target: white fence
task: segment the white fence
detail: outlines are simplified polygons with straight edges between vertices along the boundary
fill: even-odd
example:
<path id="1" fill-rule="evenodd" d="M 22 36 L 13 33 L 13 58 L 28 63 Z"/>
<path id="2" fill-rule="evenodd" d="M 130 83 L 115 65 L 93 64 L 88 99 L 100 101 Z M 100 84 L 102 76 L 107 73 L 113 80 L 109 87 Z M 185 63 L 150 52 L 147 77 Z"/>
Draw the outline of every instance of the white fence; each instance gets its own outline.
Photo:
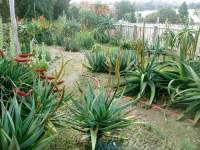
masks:
<path id="1" fill-rule="evenodd" d="M 140 38 L 142 38 L 143 33 L 143 29 L 144 27 L 145 33 L 144 31 L 145 38 L 147 41 L 152 42 L 157 36 L 162 34 L 167 29 L 169 29 L 175 32 L 176 32 L 185 27 L 184 25 L 166 24 L 145 24 L 145 28 L 144 26 L 143 28 L 144 24 L 142 23 L 118 23 L 114 25 L 118 34 L 119 33 L 123 38 L 126 38 L 132 40 Z M 189 25 L 188 27 L 192 29 L 194 29 L 198 30 L 198 29 L 200 26 L 196 25 Z"/>

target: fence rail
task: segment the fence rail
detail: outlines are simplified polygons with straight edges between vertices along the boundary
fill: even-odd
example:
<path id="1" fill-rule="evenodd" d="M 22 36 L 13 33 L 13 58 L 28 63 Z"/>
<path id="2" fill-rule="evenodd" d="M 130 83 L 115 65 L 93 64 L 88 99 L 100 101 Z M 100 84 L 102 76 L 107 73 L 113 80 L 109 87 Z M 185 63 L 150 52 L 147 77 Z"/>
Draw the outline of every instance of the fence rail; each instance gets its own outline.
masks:
<path id="1" fill-rule="evenodd" d="M 159 36 L 168 29 L 172 30 L 172 31 L 176 32 L 184 28 L 185 27 L 184 25 L 168 24 L 145 24 L 145 27 L 142 26 L 144 26 L 143 23 L 118 23 L 114 25 L 117 33 L 118 33 L 124 38 L 126 38 L 132 40 L 140 38 L 142 38 L 143 32 L 143 27 L 145 31 L 145 39 L 150 42 L 153 42 L 155 38 L 159 35 Z M 198 30 L 198 29 L 200 26 L 196 25 L 189 25 L 188 27 L 192 29 Z"/>

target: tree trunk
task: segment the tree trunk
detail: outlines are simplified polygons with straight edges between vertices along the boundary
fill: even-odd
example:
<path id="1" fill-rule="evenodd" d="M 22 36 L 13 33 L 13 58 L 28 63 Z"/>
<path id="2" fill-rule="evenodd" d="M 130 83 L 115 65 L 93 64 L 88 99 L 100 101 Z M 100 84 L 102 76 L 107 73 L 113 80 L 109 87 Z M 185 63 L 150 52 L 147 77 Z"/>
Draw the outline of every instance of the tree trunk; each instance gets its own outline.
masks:
<path id="1" fill-rule="evenodd" d="M 15 14 L 14 0 L 9 0 L 10 13 L 11 21 L 11 26 L 13 38 L 15 46 L 17 53 L 20 53 L 21 52 L 20 47 L 19 38 L 18 37 L 17 24 Z"/>

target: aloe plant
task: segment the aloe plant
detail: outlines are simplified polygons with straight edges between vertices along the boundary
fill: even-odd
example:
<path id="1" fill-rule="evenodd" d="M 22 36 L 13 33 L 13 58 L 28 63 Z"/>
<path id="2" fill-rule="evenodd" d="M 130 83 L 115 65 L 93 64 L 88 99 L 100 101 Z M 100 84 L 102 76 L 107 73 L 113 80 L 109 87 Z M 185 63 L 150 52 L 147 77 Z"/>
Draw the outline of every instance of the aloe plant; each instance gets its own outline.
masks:
<path id="1" fill-rule="evenodd" d="M 12 60 L 8 58 L 3 58 L 1 59 L 0 60 L 0 88 L 1 92 L 0 95 L 4 94 L 2 95 L 5 97 L 12 97 L 13 93 L 13 88 L 21 88 L 25 90 L 26 90 L 30 89 L 34 79 L 36 77 L 34 73 L 32 71 L 28 64 L 19 63 Z"/>
<path id="2" fill-rule="evenodd" d="M 103 88 L 102 87 L 95 90 L 90 83 L 88 85 L 86 89 L 86 90 L 79 89 L 82 95 L 79 99 L 74 99 L 72 102 L 74 103 L 70 107 L 71 112 L 71 116 L 68 118 L 68 122 L 73 126 L 71 127 L 86 134 L 89 134 L 91 138 L 92 148 L 92 150 L 96 149 L 95 148 L 96 143 L 98 140 L 100 138 L 108 133 L 110 133 L 118 131 L 132 124 L 133 122 L 132 117 L 126 110 L 127 108 L 132 102 L 120 104 L 122 99 L 122 95 L 120 98 L 115 98 L 111 94 L 109 97 L 109 93 Z"/>
<path id="3" fill-rule="evenodd" d="M 0 121 L 0 149 L 14 149 L 18 150 L 22 149 L 46 149 L 49 143 L 53 140 L 54 136 L 57 132 L 56 128 L 60 127 L 65 125 L 64 118 L 65 113 L 58 113 L 58 109 L 65 107 L 66 101 L 71 98 L 71 94 L 65 94 L 63 88 L 63 92 L 59 93 L 55 93 L 53 90 L 54 86 L 52 83 L 43 82 L 39 81 L 34 81 L 33 88 L 31 96 L 27 97 L 20 97 L 15 94 L 13 98 L 9 98 L 9 104 L 2 101 L 4 99 L 0 99 L 1 104 Z"/>
<path id="4" fill-rule="evenodd" d="M 43 119 L 45 115 L 41 116 L 35 112 L 36 108 L 35 107 L 35 102 L 33 98 L 30 106 L 24 105 L 21 101 L 20 104 L 15 96 L 11 98 L 9 107 L 6 107 L 3 103 L 1 98 L 1 105 L 0 130 L 1 128 L 0 137 L 0 149 L 14 149 L 18 150 L 33 149 L 45 149 L 51 140 L 52 142 L 53 136 L 50 131 L 45 129 L 45 124 Z M 23 111 L 23 109 L 25 109 L 30 110 L 27 112 Z"/>
<path id="5" fill-rule="evenodd" d="M 188 60 L 194 60 L 195 56 L 196 49 L 197 43 L 199 32 L 196 31 L 192 29 L 185 28 L 181 30 L 177 33 L 177 34 L 174 39 L 174 44 L 175 42 L 176 46 L 179 50 L 180 61 L 181 71 L 181 76 L 182 78 L 186 77 L 187 74 L 186 74 L 183 64 Z"/>
<path id="6" fill-rule="evenodd" d="M 125 95 L 136 96 L 139 98 L 146 96 L 149 98 L 149 104 L 150 106 L 154 100 L 155 102 L 155 96 L 160 93 L 159 92 L 163 90 L 166 92 L 167 86 L 170 81 L 179 77 L 177 70 L 176 72 L 176 68 L 177 66 L 172 62 L 166 62 L 156 63 L 152 61 L 149 63 L 148 63 L 146 67 L 142 71 L 140 68 L 136 68 L 136 70 L 135 71 L 131 71 L 127 73 L 125 73 L 125 80 L 121 82 L 121 86 L 126 87 L 125 94 Z M 168 70 L 170 67 L 171 71 Z"/>
<path id="7" fill-rule="evenodd" d="M 185 28 L 181 30 L 180 30 L 177 34 L 174 39 L 174 42 L 176 45 L 180 50 L 179 49 L 180 55 L 180 57 L 181 61 L 185 61 L 187 59 L 194 59 L 196 48 L 196 44 L 198 37 L 198 33 L 197 31 L 192 29 Z"/>
<path id="8" fill-rule="evenodd" d="M 130 50 L 117 50 L 113 52 L 108 52 L 108 53 L 101 51 L 91 53 L 87 53 L 86 56 L 88 63 L 84 63 L 84 66 L 90 70 L 90 71 L 95 72 L 110 73 L 108 72 L 115 73 L 115 70 L 117 63 L 116 64 L 117 59 L 120 59 L 120 64 L 119 69 L 121 73 L 126 71 L 130 69 L 133 69 L 136 64 L 136 57 L 134 52 Z"/>
<path id="9" fill-rule="evenodd" d="M 86 53 L 86 56 L 88 63 L 85 63 L 84 66 L 89 70 L 93 72 L 107 72 L 106 67 L 106 54 L 102 51 L 98 52 L 88 53 Z"/>
<path id="10" fill-rule="evenodd" d="M 121 73 L 125 72 L 131 69 L 134 69 L 134 66 L 136 66 L 136 56 L 134 52 L 135 51 L 127 50 L 118 50 L 114 52 L 112 52 L 110 53 L 107 59 L 106 63 L 106 67 L 108 72 L 115 73 L 115 69 L 117 64 L 117 59 L 121 60 L 120 61 L 120 64 L 119 69 Z"/>
<path id="11" fill-rule="evenodd" d="M 167 86 L 170 81 L 179 77 L 179 72 L 177 71 L 179 66 L 179 65 L 174 62 L 168 61 L 161 62 L 157 62 L 157 56 L 160 50 L 159 47 L 159 42 L 158 40 L 157 47 L 157 48 L 153 54 L 153 56 L 151 60 L 146 64 L 145 65 L 144 48 L 144 43 L 143 45 L 141 40 L 138 44 L 136 54 L 137 52 L 137 58 L 139 63 L 135 70 L 131 71 L 125 73 L 125 80 L 121 82 L 121 87 L 126 87 L 125 94 L 126 95 L 136 96 L 139 98 L 146 96 L 149 98 L 149 105 L 151 105 L 153 101 L 155 101 L 156 92 L 160 92 L 158 91 L 163 90 L 167 91 Z"/>
<path id="12" fill-rule="evenodd" d="M 180 115 L 178 119 L 182 119 L 184 116 L 189 115 L 194 115 L 194 124 L 196 124 L 200 119 L 200 79 L 196 72 L 192 69 L 189 65 L 183 64 L 186 74 L 187 72 L 187 77 L 183 78 L 179 78 L 171 81 L 168 86 L 168 90 L 170 97 L 171 95 L 171 100 L 169 104 L 169 106 L 174 107 L 176 107 L 184 109 L 184 112 Z"/>

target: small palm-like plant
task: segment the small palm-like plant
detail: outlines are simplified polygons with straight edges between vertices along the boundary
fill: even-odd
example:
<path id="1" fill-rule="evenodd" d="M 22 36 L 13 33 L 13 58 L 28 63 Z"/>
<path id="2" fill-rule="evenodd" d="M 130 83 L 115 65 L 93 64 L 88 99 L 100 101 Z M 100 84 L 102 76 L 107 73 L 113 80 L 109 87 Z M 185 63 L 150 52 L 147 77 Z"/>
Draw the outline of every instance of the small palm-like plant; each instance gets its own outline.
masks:
<path id="1" fill-rule="evenodd" d="M 68 122 L 73 126 L 71 127 L 77 130 L 90 135 L 92 144 L 92 149 L 94 150 L 97 140 L 107 133 L 111 132 L 115 132 L 120 130 L 132 124 L 133 122 L 132 117 L 126 110 L 127 108 L 132 102 L 120 104 L 122 99 L 122 97 L 118 98 L 114 98 L 114 96 L 115 95 L 111 96 L 109 94 L 104 88 L 94 89 L 91 84 L 89 84 L 86 90 L 80 90 L 82 94 L 82 96 L 77 100 L 72 100 L 73 104 L 70 108 L 70 109 L 72 113 L 70 117 L 68 118 Z"/>

